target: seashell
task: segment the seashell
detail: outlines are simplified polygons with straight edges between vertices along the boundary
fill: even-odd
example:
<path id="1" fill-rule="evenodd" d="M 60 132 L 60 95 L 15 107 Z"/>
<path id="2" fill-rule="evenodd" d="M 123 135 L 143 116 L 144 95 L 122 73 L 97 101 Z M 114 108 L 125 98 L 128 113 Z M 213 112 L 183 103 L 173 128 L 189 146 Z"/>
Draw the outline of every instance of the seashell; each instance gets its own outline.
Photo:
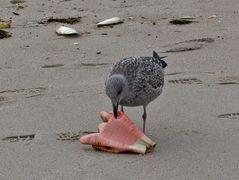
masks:
<path id="1" fill-rule="evenodd" d="M 117 120 L 115 119 L 113 113 L 101 112 L 100 116 L 103 121 L 98 127 L 99 133 L 94 133 L 83 136 L 80 138 L 80 142 L 84 144 L 89 144 L 93 146 L 93 148 L 104 151 L 109 152 L 113 152 L 117 153 L 122 152 L 133 152 L 143 154 L 154 149 L 156 145 L 153 141 L 146 136 L 123 112 L 118 112 Z"/>
<path id="2" fill-rule="evenodd" d="M 118 17 L 112 17 L 114 18 L 107 19 L 101 22 L 97 23 L 97 25 L 98 27 L 103 26 L 111 25 L 118 24 L 124 22 Z"/>
<path id="3" fill-rule="evenodd" d="M 60 27 L 56 29 L 56 33 L 60 35 L 67 35 L 65 36 L 70 35 L 77 35 L 78 33 L 75 29 L 63 26 L 60 26 Z"/>
<path id="4" fill-rule="evenodd" d="M 195 19 L 195 17 L 186 15 L 185 16 L 181 16 L 180 19 L 184 19 L 189 20 L 187 19 L 191 20 L 189 19 Z"/>
<path id="5" fill-rule="evenodd" d="M 215 15 L 211 15 L 207 17 L 209 18 L 207 19 L 213 19 L 218 17 Z"/>

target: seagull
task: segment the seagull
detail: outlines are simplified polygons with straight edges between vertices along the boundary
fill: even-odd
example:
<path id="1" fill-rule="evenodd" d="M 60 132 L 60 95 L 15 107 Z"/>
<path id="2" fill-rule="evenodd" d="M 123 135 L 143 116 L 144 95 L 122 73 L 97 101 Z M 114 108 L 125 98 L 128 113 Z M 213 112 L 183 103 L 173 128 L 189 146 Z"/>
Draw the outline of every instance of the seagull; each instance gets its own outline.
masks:
<path id="1" fill-rule="evenodd" d="M 106 95 L 110 98 L 112 105 L 113 109 L 114 117 L 117 118 L 118 106 L 121 105 L 121 111 L 125 111 L 123 109 L 124 106 L 134 107 L 135 106 L 143 106 L 143 113 L 142 117 L 143 121 L 143 132 L 145 132 L 145 127 L 147 115 L 146 110 L 147 105 L 161 94 L 164 84 L 164 69 L 168 64 L 163 60 L 161 60 L 167 56 L 161 57 L 153 50 L 153 57 L 127 57 L 120 60 L 113 64 L 111 68 L 110 72 L 105 82 L 105 89 Z"/>

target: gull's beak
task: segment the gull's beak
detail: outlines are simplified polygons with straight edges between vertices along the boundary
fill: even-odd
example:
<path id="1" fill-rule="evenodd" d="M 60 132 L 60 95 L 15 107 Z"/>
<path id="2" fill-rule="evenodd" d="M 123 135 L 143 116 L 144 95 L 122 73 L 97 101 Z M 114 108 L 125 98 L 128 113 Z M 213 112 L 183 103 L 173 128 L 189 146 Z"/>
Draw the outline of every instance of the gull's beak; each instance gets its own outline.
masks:
<path id="1" fill-rule="evenodd" d="M 117 119 L 118 105 L 118 103 L 114 104 L 113 102 L 112 106 L 113 104 L 113 111 L 115 119 Z"/>

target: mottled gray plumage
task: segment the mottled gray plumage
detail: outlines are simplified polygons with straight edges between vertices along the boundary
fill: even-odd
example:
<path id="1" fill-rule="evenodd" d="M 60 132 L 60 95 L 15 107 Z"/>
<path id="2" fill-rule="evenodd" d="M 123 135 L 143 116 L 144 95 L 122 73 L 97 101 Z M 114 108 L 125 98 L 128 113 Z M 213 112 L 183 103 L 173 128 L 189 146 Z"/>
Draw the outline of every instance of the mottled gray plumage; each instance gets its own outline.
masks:
<path id="1" fill-rule="evenodd" d="M 144 106 L 144 112 L 143 117 L 144 123 L 143 130 L 145 129 L 146 111 L 146 106 L 161 94 L 164 83 L 164 69 L 167 65 L 157 53 L 153 51 L 153 57 L 130 57 L 124 58 L 115 63 L 112 67 L 109 75 L 105 82 L 106 88 L 105 88 L 107 96 L 111 99 L 115 116 L 117 116 L 117 111 L 119 103 L 122 107 L 125 106 Z"/>

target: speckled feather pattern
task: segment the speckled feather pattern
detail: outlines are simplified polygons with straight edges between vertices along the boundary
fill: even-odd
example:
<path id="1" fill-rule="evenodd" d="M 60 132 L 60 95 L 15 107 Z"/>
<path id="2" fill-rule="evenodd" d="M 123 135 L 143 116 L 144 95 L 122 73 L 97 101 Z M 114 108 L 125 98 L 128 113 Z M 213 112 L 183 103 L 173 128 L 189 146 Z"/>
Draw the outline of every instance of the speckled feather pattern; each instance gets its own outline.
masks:
<path id="1" fill-rule="evenodd" d="M 129 91 L 127 95 L 120 103 L 121 105 L 126 106 L 142 106 L 140 105 L 146 106 L 150 102 L 156 98 L 162 93 L 162 89 L 164 84 L 164 71 L 161 63 L 159 59 L 152 57 L 128 57 L 123 59 L 122 59 L 114 64 L 113 65 L 110 72 L 109 77 L 114 74 L 119 74 L 124 75 L 128 83 Z"/>

